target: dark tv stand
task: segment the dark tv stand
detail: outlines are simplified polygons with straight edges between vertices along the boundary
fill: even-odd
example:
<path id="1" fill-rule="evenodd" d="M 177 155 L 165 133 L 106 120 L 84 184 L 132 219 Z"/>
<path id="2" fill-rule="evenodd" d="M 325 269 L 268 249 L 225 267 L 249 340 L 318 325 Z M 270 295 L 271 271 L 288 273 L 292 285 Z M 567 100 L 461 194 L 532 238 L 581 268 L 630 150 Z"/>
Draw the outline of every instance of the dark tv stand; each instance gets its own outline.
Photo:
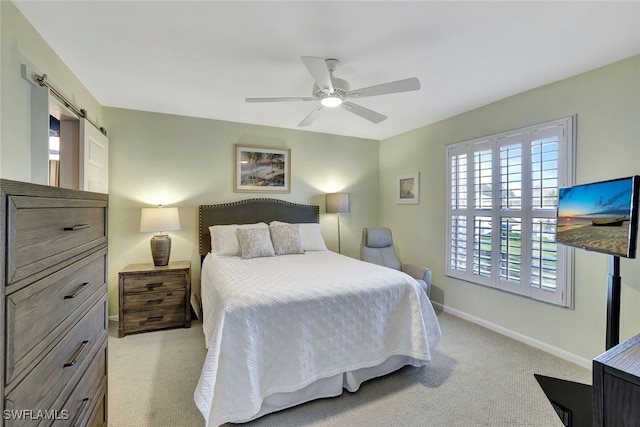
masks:
<path id="1" fill-rule="evenodd" d="M 597 421 L 603 419 L 604 407 L 612 405 L 604 398 L 602 367 L 598 372 L 596 368 L 597 360 L 603 358 L 604 355 L 616 351 L 611 349 L 619 344 L 621 282 L 620 269 L 620 256 L 610 255 L 607 292 L 606 352 L 594 360 L 594 387 L 584 384 L 535 374 L 536 379 L 563 423 L 567 427 L 575 427 L 592 426 L 595 419 L 597 427 L 603 425 Z M 635 390 L 635 397 L 640 397 L 640 381 L 638 381 L 638 386 Z M 640 342 L 640 337 L 635 339 Z"/>
<path id="2" fill-rule="evenodd" d="M 607 307 L 606 346 L 607 351 L 619 343 L 620 313 L 621 276 L 620 275 L 620 256 L 611 255 L 609 263 L 608 282 Z"/>

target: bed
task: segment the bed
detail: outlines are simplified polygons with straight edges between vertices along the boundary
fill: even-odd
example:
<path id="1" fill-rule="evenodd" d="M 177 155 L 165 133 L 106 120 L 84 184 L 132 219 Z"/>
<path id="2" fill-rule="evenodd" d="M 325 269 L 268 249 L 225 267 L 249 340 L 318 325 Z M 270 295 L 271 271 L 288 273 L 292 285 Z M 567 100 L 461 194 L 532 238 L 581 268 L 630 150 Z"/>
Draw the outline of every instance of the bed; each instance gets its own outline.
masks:
<path id="1" fill-rule="evenodd" d="M 440 328 L 432 306 L 423 288 L 411 277 L 398 271 L 354 259 L 327 250 L 319 231 L 319 206 L 298 204 L 272 199 L 251 199 L 233 203 L 199 206 L 202 315 L 207 355 L 193 399 L 210 427 L 230 422 L 241 423 L 312 400 L 340 395 L 344 389 L 354 393 L 364 381 L 391 373 L 406 365 L 421 367 L 431 360 L 431 351 L 440 338 Z M 272 249 L 268 249 L 265 235 L 269 236 Z"/>

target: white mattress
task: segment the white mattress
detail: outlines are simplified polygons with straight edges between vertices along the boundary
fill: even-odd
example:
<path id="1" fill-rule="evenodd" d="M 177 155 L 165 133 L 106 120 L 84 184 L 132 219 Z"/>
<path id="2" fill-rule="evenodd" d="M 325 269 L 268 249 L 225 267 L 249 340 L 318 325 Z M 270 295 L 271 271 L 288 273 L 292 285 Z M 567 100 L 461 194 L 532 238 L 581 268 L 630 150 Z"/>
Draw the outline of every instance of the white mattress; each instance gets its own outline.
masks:
<path id="1" fill-rule="evenodd" d="M 201 280 L 204 328 L 208 352 L 195 395 L 195 401 L 210 427 L 229 422 L 244 422 L 264 413 L 261 409 L 267 398 L 304 389 L 315 382 L 342 374 L 382 365 L 385 361 L 402 356 L 412 364 L 419 366 L 431 360 L 430 350 L 440 338 L 440 328 L 431 304 L 422 287 L 410 276 L 394 270 L 356 260 L 327 250 L 295 255 L 248 259 L 207 255 L 203 263 Z M 349 388 L 358 388 L 359 382 Z"/>

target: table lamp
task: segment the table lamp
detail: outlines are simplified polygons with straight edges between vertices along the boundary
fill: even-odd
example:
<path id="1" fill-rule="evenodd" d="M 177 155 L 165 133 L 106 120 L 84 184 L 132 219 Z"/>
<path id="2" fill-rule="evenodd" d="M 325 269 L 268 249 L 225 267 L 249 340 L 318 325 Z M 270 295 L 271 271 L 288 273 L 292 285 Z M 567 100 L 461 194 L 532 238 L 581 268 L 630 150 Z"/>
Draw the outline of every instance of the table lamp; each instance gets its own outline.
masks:
<path id="1" fill-rule="evenodd" d="M 143 208 L 141 213 L 140 232 L 153 232 L 155 233 L 150 242 L 152 256 L 155 266 L 166 266 L 169 261 L 171 246 L 171 240 L 166 232 L 179 230 L 181 229 L 178 208 L 165 208 L 160 205 L 156 208 Z"/>

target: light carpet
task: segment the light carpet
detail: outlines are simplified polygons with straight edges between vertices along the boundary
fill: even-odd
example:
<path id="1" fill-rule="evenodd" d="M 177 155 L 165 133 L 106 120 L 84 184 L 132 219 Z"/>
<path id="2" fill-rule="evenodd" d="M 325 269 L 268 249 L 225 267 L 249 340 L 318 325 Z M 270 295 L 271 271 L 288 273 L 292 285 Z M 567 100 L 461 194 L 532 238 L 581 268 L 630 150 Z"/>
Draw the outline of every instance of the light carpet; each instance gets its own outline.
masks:
<path id="1" fill-rule="evenodd" d="M 430 363 L 424 368 L 406 367 L 392 374 L 365 382 L 356 393 L 344 392 L 341 396 L 311 402 L 266 416 L 245 425 L 249 427 L 318 426 L 423 426 L 562 427 L 561 423 L 534 377 L 535 373 L 591 385 L 591 371 L 446 313 L 438 313 L 443 335 Z M 109 341 L 109 425 L 115 427 L 203 427 L 204 421 L 193 401 L 193 395 L 206 353 L 201 323 L 195 321 L 190 329 L 176 329 L 138 334 L 117 338 L 117 325 L 111 321 Z"/>

